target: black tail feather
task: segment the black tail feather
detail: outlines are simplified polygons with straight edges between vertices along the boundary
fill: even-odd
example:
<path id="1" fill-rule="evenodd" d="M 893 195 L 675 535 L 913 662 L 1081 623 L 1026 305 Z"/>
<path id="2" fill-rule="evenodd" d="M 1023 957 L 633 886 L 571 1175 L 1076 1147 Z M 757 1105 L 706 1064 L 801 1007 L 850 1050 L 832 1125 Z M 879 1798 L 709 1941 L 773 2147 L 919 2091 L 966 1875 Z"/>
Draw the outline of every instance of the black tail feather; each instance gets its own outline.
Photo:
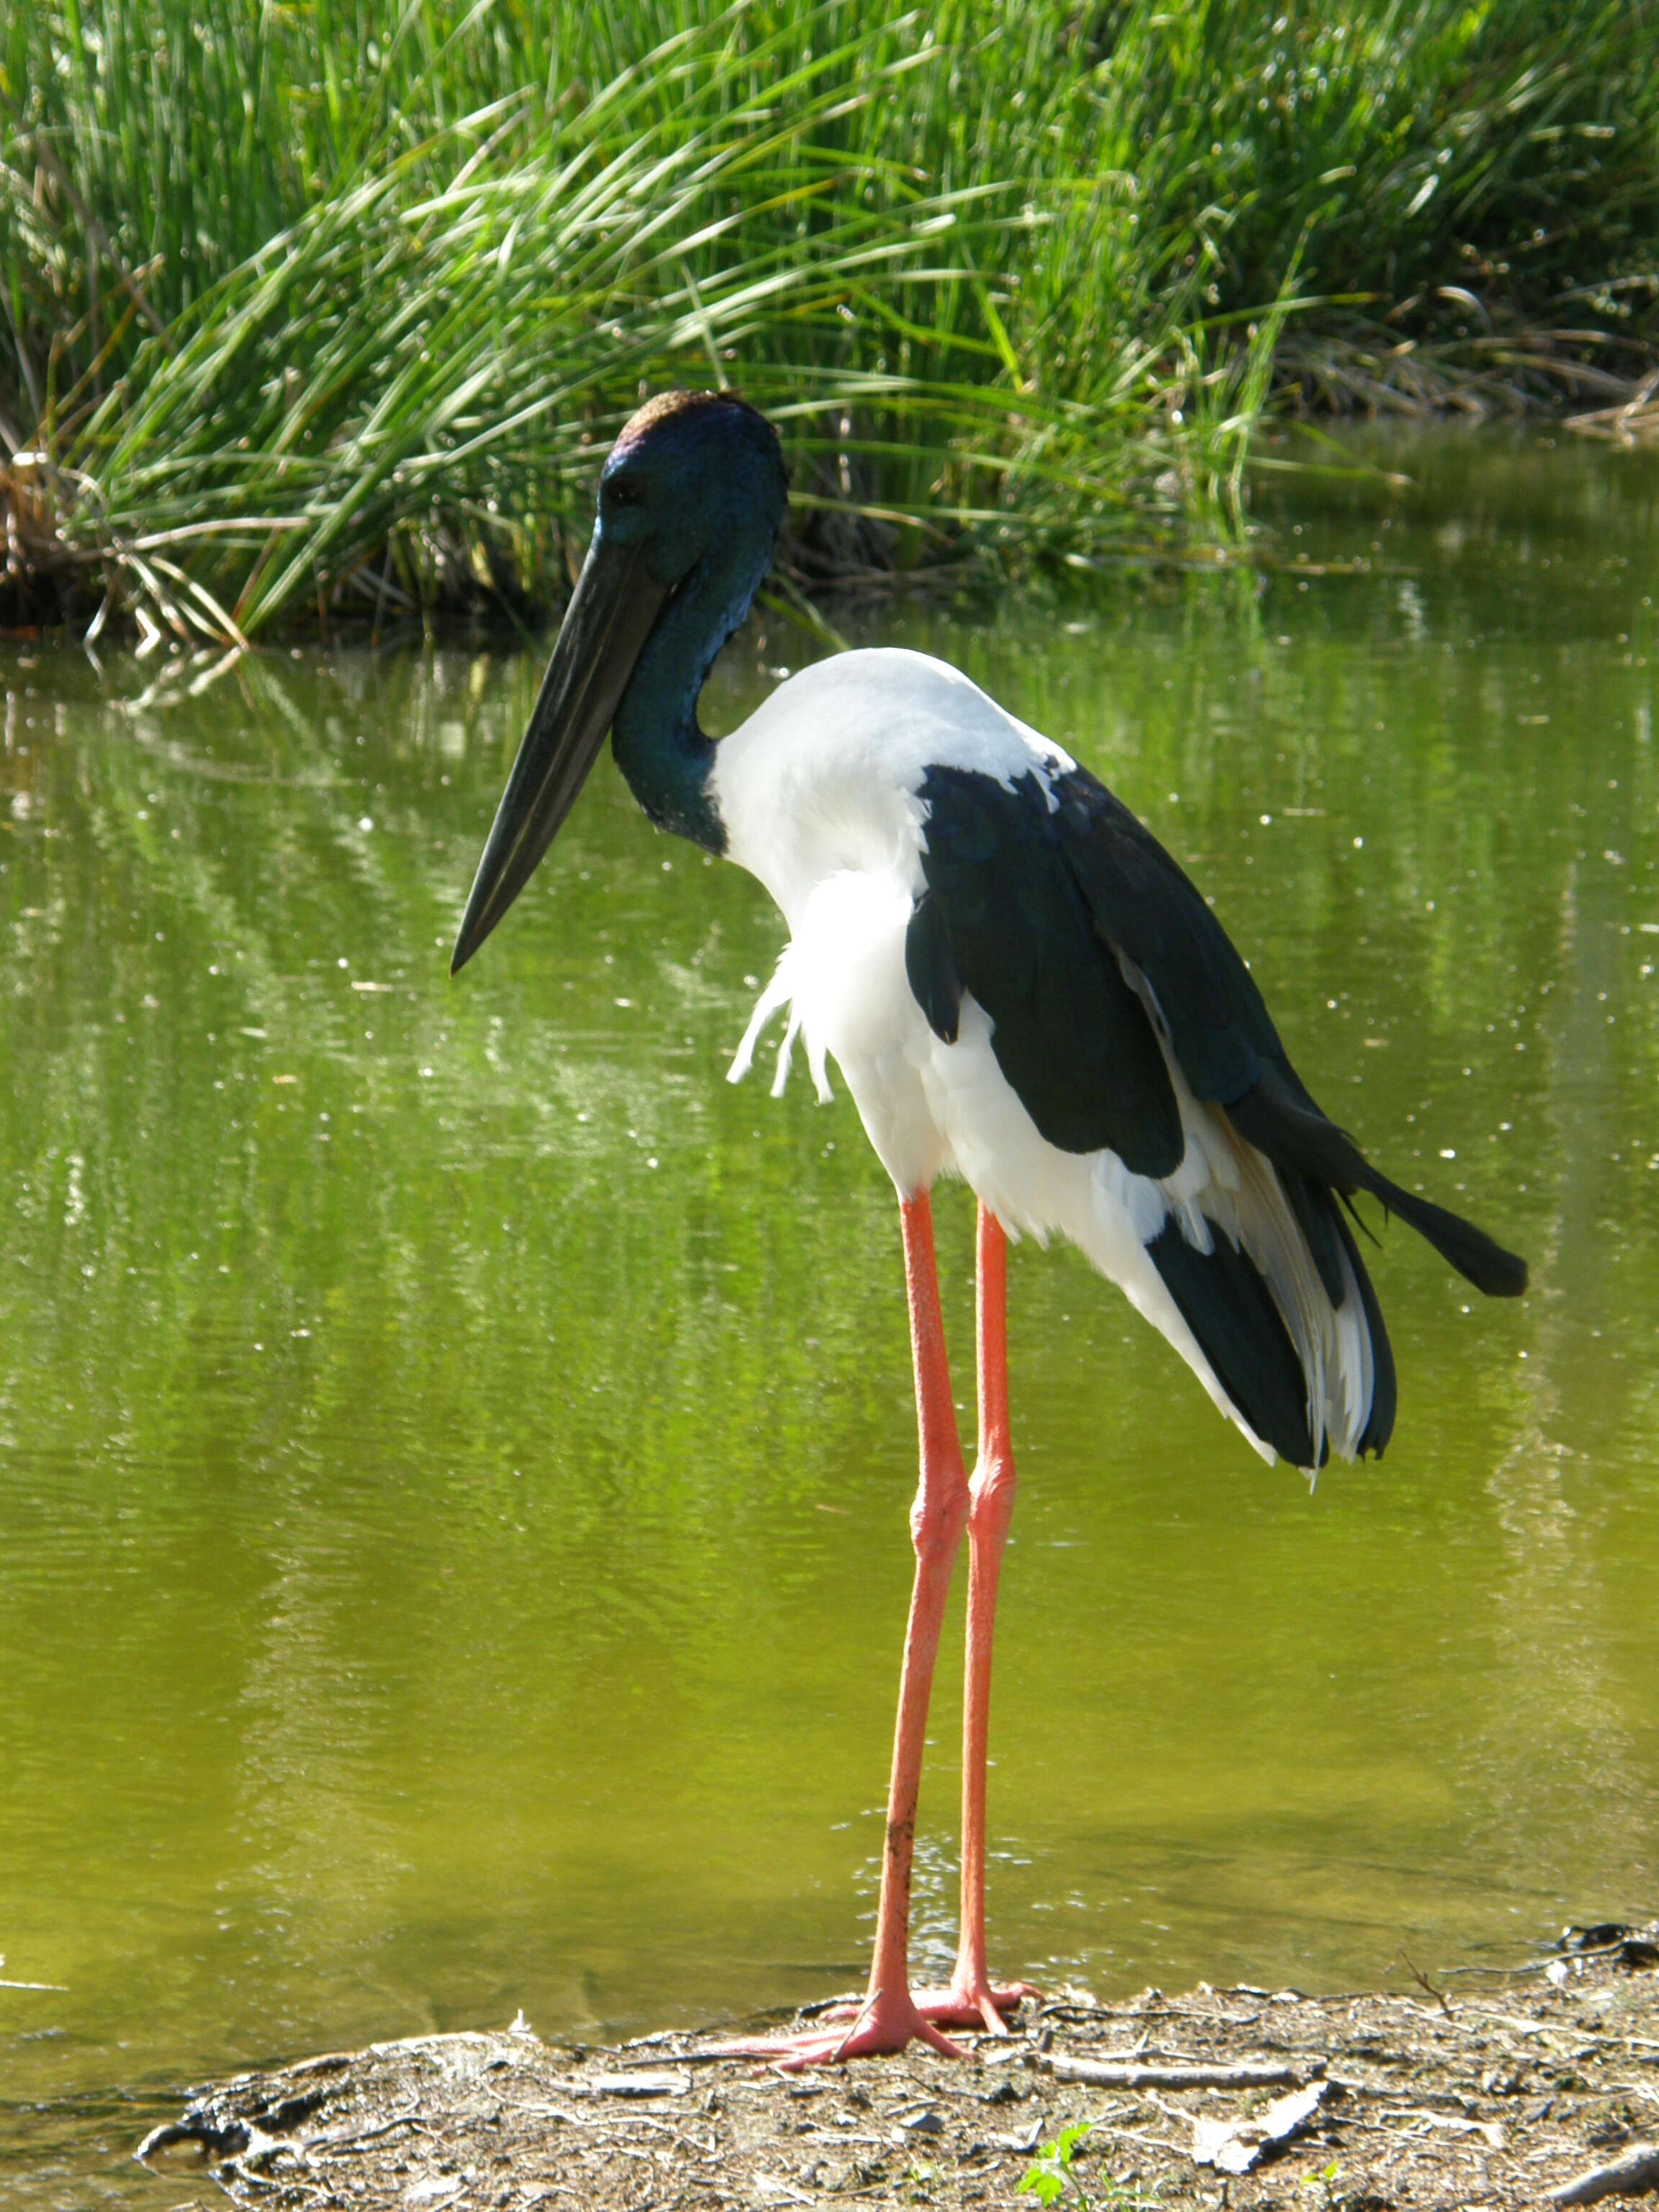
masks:
<path id="1" fill-rule="evenodd" d="M 1316 1463 L 1310 1430 L 1306 1377 L 1287 1328 L 1266 1282 L 1247 1254 L 1212 1224 L 1212 1250 L 1206 1255 L 1188 1243 L 1173 1216 L 1146 1249 L 1226 1395 L 1255 1435 L 1292 1464 L 1309 1468 L 1329 1455 L 1326 1440 Z"/>
<path id="2" fill-rule="evenodd" d="M 1363 1187 L 1424 1237 L 1458 1273 L 1487 1297 L 1516 1297 L 1528 1288 L 1528 1273 L 1526 1261 L 1504 1249 L 1475 1224 L 1425 1199 L 1407 1191 L 1368 1166 Z"/>
<path id="3" fill-rule="evenodd" d="M 1341 1304 L 1345 1290 L 1337 1240 L 1331 1221 L 1336 1208 L 1328 1188 L 1292 1168 L 1280 1168 L 1279 1174 L 1285 1197 L 1313 1257 L 1323 1288 L 1334 1307 Z"/>
<path id="4" fill-rule="evenodd" d="M 1373 1389 L 1370 1415 L 1355 1449 L 1358 1456 L 1372 1451 L 1380 1456 L 1391 1438 L 1397 1407 L 1397 1378 L 1392 1349 L 1378 1301 L 1351 1228 L 1334 1199 L 1327 1198 L 1335 1228 L 1354 1272 L 1370 1341 L 1373 1367 Z"/>
<path id="5" fill-rule="evenodd" d="M 1224 1109 L 1237 1131 L 1281 1170 L 1334 1189 L 1346 1199 L 1360 1189 L 1370 1194 L 1424 1237 L 1453 1267 L 1486 1295 L 1501 1297 L 1519 1296 L 1528 1286 L 1527 1262 L 1506 1250 L 1472 1223 L 1403 1188 L 1370 1166 L 1352 1139 L 1310 1103 L 1303 1103 L 1277 1070 L 1268 1067 L 1252 1091 Z"/>

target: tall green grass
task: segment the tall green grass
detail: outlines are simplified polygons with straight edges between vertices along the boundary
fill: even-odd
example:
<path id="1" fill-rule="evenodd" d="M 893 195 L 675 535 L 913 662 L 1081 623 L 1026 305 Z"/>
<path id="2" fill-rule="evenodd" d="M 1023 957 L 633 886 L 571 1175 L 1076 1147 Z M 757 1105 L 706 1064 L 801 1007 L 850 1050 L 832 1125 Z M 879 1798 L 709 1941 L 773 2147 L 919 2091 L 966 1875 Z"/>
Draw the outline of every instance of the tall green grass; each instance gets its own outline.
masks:
<path id="1" fill-rule="evenodd" d="M 834 575 L 1000 548 L 1044 548 L 1079 560 L 1235 525 L 1249 431 L 1310 342 L 1358 317 L 1401 343 L 1486 344 L 1491 325 L 1571 331 L 1571 357 L 1627 367 L 1659 330 L 1659 40 L 1641 0 L 1335 0 L 1271 14 L 1218 0 L 1156 8 L 1145 0 L 948 0 L 925 12 L 874 0 L 746 0 L 714 13 L 664 0 L 479 0 L 469 8 L 409 0 L 15 0 L 0 33 L 0 424 L 9 468 L 14 597 L 42 567 L 82 611 L 126 599 L 148 623 L 228 636 L 356 609 L 379 623 L 436 605 L 493 600 L 520 613 L 554 598 L 586 527 L 594 460 L 641 393 L 666 382 L 736 383 L 778 416 L 793 449 L 798 567 Z"/>

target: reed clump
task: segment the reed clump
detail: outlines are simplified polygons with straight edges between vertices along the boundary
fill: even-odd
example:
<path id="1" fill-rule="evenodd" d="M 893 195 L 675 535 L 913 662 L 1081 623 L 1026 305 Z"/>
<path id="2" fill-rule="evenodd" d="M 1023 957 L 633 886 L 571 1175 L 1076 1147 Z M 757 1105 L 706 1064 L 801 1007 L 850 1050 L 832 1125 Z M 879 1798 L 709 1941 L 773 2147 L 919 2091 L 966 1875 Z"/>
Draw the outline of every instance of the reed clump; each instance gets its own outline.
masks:
<path id="1" fill-rule="evenodd" d="M 556 0 L 322 0 L 303 8 L 242 0 L 15 0 L 0 32 L 0 485 L 8 540 L 0 619 L 135 617 L 145 633 L 234 642 L 295 622 L 394 623 L 480 606 L 525 621 L 557 599 L 586 528 L 594 462 L 642 392 L 670 383 L 736 384 L 777 417 L 792 450 L 795 572 L 818 580 L 1033 553 L 1083 562 L 1219 542 L 1239 531 L 1251 431 L 1269 406 L 1559 403 L 1618 414 L 1659 357 L 1659 41 L 1645 0 L 1331 0 L 1272 15 L 1215 0 L 1160 9 L 1142 0 L 949 0 L 926 12 L 878 0 L 744 0 L 713 14 L 669 0 L 575 10 Z"/>

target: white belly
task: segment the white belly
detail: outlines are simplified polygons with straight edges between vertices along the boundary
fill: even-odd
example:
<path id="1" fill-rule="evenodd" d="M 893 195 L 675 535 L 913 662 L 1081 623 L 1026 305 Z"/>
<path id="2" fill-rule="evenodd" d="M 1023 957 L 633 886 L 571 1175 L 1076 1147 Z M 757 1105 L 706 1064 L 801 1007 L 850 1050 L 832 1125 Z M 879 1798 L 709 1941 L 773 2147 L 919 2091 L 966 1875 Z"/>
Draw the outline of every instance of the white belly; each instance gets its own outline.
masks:
<path id="1" fill-rule="evenodd" d="M 798 908 L 793 935 L 756 1012 L 729 1074 L 734 1082 L 747 1072 L 761 1029 L 774 1011 L 787 1002 L 793 1012 L 780 1053 L 775 1092 L 782 1089 L 796 1033 L 804 1032 L 820 1097 L 829 1097 L 824 1056 L 833 1056 L 847 1080 L 871 1141 L 902 1196 L 922 1190 L 957 1163 L 931 1103 L 925 1079 L 938 1043 L 908 984 L 903 940 L 914 902 L 898 875 L 884 878 L 848 872 L 831 875 L 812 890 Z"/>

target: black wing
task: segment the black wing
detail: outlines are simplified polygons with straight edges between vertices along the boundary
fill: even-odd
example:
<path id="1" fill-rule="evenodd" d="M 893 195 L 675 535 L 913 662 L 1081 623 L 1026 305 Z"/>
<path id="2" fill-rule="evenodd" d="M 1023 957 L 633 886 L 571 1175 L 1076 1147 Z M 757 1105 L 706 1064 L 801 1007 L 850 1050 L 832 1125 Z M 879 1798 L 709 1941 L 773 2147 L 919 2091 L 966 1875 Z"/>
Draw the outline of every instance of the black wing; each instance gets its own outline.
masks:
<path id="1" fill-rule="evenodd" d="M 994 1024 L 992 1043 L 1001 1069 L 1046 1140 L 1067 1152 L 1114 1151 L 1133 1171 L 1158 1178 L 1173 1173 L 1185 1152 L 1179 1109 L 1163 1054 L 1142 1005 L 1098 927 L 1080 875 L 1067 854 L 1068 823 L 1048 805 L 1035 775 L 1006 786 L 982 774 L 933 768 L 921 788 L 928 810 L 922 865 L 927 887 L 914 912 L 907 937 L 907 969 L 912 988 L 937 1035 L 954 1042 L 964 988 L 984 1008 Z"/>
<path id="2" fill-rule="evenodd" d="M 1335 1304 L 1342 1295 L 1334 1241 L 1321 1220 L 1339 1221 L 1334 1207 L 1316 1202 L 1315 1193 L 1334 1191 L 1346 1200 L 1366 1190 L 1423 1235 L 1457 1271 L 1488 1296 L 1517 1296 L 1527 1288 L 1527 1267 L 1471 1223 L 1401 1188 L 1367 1163 L 1355 1142 L 1324 1115 L 1296 1073 L 1249 969 L 1190 879 L 1127 807 L 1086 771 L 1074 770 L 1057 781 L 1066 860 L 1078 874 L 1100 933 L 1146 975 L 1170 1031 L 1172 1050 L 1197 1099 L 1224 1107 L 1237 1130 L 1273 1162 Z"/>
<path id="3" fill-rule="evenodd" d="M 1513 1296 L 1526 1287 L 1526 1265 L 1468 1222 L 1404 1190 L 1370 1166 L 1353 1141 L 1323 1115 L 1297 1075 L 1251 975 L 1210 908 L 1176 862 L 1116 797 L 1081 769 L 1049 778 L 1054 805 L 1034 772 L 1006 783 L 974 771 L 933 768 L 923 781 L 925 890 L 908 927 L 907 964 L 911 987 L 937 1034 L 954 1040 L 964 989 L 986 1009 L 1000 1066 L 1044 1137 L 1065 1151 L 1113 1150 L 1132 1171 L 1158 1178 L 1173 1173 L 1185 1150 L 1176 1101 L 1152 1018 L 1124 963 L 1144 976 L 1167 1033 L 1170 1052 L 1197 1100 L 1224 1109 L 1238 1133 L 1272 1160 L 1334 1306 L 1346 1297 L 1345 1259 L 1353 1271 L 1371 1330 L 1377 1380 L 1363 1449 L 1385 1443 L 1394 1409 L 1394 1370 L 1376 1303 L 1338 1200 L 1365 1189 L 1407 1221 L 1483 1292 Z M 1240 1323 L 1237 1290 L 1219 1262 L 1195 1283 L 1191 1259 L 1171 1254 L 1168 1267 L 1152 1253 L 1200 1342 Z M 1264 1373 L 1285 1364 L 1265 1310 L 1256 1335 Z M 1286 1443 L 1252 1419 L 1252 1426 L 1293 1458 Z M 1242 1353 L 1226 1363 L 1237 1374 L 1251 1364 Z"/>

